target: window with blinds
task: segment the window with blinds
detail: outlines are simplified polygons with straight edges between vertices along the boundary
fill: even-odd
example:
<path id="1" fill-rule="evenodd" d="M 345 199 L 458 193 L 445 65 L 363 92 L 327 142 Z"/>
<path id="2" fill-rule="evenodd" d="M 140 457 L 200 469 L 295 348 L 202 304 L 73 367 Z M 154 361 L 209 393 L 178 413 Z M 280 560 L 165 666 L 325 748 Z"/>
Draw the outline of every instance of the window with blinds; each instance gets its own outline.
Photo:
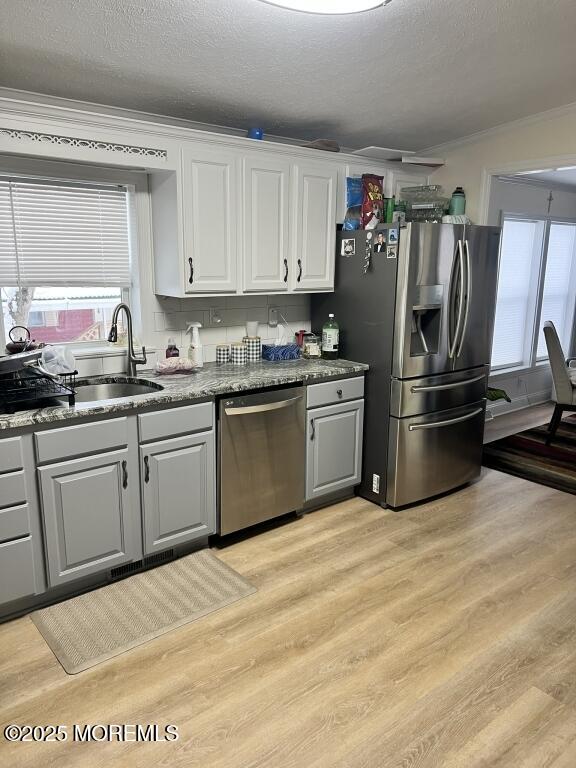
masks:
<path id="1" fill-rule="evenodd" d="M 78 286 L 127 286 L 130 282 L 130 232 L 127 193 L 125 188 L 20 180 L 0 177 L 0 286 L 15 286 L 69 285 Z"/>
<path id="2" fill-rule="evenodd" d="M 492 358 L 492 370 L 523 366 L 529 367 L 548 358 L 542 328 L 545 321 L 553 320 L 567 355 L 570 347 L 574 323 L 576 288 L 576 223 L 504 215 Z"/>
<path id="3" fill-rule="evenodd" d="M 531 308 L 534 304 L 533 293 L 531 285 L 538 249 L 542 234 L 537 221 L 506 220 L 503 227 L 495 321 L 494 337 L 492 355 L 492 368 L 521 365 L 526 351 L 527 336 L 531 331 Z"/>
<path id="4" fill-rule="evenodd" d="M 544 322 L 549 320 L 554 323 L 564 349 L 568 356 L 571 339 L 574 316 L 574 312 L 576 268 L 576 224 L 551 222 L 547 248 L 545 278 L 543 290 L 540 328 L 537 351 L 538 360 L 548 358 L 544 335 L 542 329 Z"/>
<path id="5" fill-rule="evenodd" d="M 132 239 L 130 193 L 127 187 L 96 184 L 91 185 L 65 181 L 4 177 L 0 176 L 0 284 L 3 320 L 6 336 L 13 325 L 31 326 L 35 340 L 49 342 L 96 341 L 105 340 L 111 312 L 130 285 Z"/>

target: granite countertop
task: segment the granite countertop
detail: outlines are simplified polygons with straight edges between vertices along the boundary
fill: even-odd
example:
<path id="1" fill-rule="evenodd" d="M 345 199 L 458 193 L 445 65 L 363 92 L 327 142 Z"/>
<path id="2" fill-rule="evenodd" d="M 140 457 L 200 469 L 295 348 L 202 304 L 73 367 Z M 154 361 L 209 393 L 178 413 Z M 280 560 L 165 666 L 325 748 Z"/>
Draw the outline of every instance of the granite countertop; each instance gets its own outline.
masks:
<path id="1" fill-rule="evenodd" d="M 294 383 L 307 383 L 318 380 L 364 372 L 368 369 L 368 365 L 344 360 L 300 359 L 292 361 L 272 362 L 263 361 L 242 366 L 227 364 L 208 363 L 196 373 L 182 375 L 159 375 L 149 370 L 138 370 L 135 378 L 160 384 L 164 389 L 133 397 L 78 403 L 74 406 L 52 404 L 38 409 L 19 411 L 13 414 L 0 414 L 0 431 L 35 425 L 113 413 L 223 395 L 230 393 Z M 117 381 L 125 377 L 109 375 L 105 376 L 78 378 L 79 383 L 89 378 L 91 383 Z"/>

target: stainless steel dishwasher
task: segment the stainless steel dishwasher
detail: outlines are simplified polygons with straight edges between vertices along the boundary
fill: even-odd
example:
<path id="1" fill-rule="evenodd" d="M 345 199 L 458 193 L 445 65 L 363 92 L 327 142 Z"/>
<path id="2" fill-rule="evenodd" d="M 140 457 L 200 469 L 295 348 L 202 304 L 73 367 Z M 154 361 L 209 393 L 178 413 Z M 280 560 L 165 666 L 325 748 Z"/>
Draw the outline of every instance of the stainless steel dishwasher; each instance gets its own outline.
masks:
<path id="1" fill-rule="evenodd" d="M 302 386 L 221 399 L 220 403 L 219 471 L 220 475 L 220 525 L 219 532 L 223 535 L 246 528 L 254 524 L 303 508 L 305 488 L 305 400 Z"/>

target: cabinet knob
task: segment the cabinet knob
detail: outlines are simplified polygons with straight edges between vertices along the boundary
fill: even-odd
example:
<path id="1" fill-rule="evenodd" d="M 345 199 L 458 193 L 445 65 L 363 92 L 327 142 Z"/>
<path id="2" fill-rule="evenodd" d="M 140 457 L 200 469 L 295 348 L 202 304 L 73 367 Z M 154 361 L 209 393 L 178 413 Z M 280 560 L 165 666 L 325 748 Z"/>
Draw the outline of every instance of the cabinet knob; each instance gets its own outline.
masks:
<path id="1" fill-rule="evenodd" d="M 343 390 L 341 389 L 337 389 L 337 396 L 340 398 L 342 398 L 343 394 Z"/>

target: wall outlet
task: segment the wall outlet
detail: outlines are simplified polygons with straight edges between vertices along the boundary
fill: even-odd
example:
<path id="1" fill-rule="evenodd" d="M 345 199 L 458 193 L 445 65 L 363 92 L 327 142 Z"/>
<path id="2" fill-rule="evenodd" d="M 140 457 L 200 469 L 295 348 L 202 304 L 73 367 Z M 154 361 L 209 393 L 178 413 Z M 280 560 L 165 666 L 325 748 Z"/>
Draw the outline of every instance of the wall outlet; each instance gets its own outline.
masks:
<path id="1" fill-rule="evenodd" d="M 269 307 L 268 312 L 268 325 L 273 328 L 278 326 L 278 307 Z"/>
<path id="2" fill-rule="evenodd" d="M 209 313 L 209 322 L 210 326 L 218 326 L 222 324 L 222 318 L 220 310 L 216 308 L 210 308 Z"/>
<path id="3" fill-rule="evenodd" d="M 373 474 L 372 487 L 372 489 L 373 493 L 377 493 L 377 495 L 380 491 L 380 475 L 376 474 Z"/>

